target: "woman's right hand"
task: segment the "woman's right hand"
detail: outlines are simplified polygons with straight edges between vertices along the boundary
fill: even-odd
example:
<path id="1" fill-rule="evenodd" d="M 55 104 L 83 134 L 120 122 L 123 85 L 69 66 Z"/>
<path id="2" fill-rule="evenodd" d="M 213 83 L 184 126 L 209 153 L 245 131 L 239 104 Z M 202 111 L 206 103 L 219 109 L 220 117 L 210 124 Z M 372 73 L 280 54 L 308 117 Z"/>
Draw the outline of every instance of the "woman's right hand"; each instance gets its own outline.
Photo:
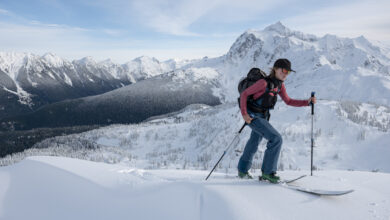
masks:
<path id="1" fill-rule="evenodd" d="M 244 117 L 243 118 L 247 124 L 250 124 L 253 119 L 254 118 L 252 118 L 247 114 L 242 116 Z"/>

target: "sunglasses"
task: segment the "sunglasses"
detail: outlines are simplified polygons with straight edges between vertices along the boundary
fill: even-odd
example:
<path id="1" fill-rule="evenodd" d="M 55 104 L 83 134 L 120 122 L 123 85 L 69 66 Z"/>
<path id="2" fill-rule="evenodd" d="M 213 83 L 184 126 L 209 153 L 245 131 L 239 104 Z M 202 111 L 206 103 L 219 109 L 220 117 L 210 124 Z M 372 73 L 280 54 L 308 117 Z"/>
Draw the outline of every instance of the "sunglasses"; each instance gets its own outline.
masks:
<path id="1" fill-rule="evenodd" d="M 287 74 L 287 75 L 291 73 L 291 71 L 286 69 L 282 68 L 282 72 L 285 74 Z"/>

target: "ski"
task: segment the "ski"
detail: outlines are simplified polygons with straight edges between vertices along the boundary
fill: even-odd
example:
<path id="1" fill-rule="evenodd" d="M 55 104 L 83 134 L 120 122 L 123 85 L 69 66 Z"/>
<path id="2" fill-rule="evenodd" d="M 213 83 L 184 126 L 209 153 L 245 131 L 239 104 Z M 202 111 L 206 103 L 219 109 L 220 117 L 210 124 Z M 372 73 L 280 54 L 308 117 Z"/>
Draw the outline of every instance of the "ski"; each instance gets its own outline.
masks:
<path id="1" fill-rule="evenodd" d="M 355 190 L 325 190 L 313 189 L 296 186 L 294 186 L 286 184 L 287 185 L 283 185 L 287 188 L 311 194 L 321 196 L 338 196 L 348 194 L 354 191 Z"/>
<path id="2" fill-rule="evenodd" d="M 286 180 L 282 180 L 275 184 L 261 178 L 261 176 L 259 176 L 259 181 L 267 183 L 284 187 L 289 189 L 294 190 L 319 196 L 338 196 L 348 194 L 354 191 L 355 190 L 324 190 L 307 188 L 293 185 L 291 185 L 289 184 L 294 182 L 307 176 L 305 175 L 303 175 L 292 179 Z"/>

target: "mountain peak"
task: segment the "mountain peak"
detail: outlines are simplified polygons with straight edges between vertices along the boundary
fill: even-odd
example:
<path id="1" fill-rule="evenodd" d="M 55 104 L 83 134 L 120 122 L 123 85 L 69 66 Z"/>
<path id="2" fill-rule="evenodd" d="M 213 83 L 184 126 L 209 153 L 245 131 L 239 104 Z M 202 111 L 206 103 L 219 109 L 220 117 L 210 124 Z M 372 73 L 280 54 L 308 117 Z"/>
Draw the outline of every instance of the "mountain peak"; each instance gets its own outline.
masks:
<path id="1" fill-rule="evenodd" d="M 143 62 L 152 62 L 159 63 L 159 60 L 155 59 L 157 58 L 146 56 L 141 56 L 136 58 L 132 61 Z"/>
<path id="2" fill-rule="evenodd" d="M 78 61 L 85 64 L 92 63 L 96 63 L 94 59 L 90 56 L 86 56 L 88 57 L 85 57 Z"/>
<path id="3" fill-rule="evenodd" d="M 42 59 L 51 64 L 54 66 L 62 66 L 64 64 L 64 60 L 60 57 L 53 53 L 50 52 L 45 54 L 42 57 Z"/>
<path id="4" fill-rule="evenodd" d="M 279 21 L 274 24 L 268 26 L 263 30 L 266 31 L 273 31 L 283 35 L 286 35 L 290 33 L 292 31 L 284 25 Z"/>
<path id="5" fill-rule="evenodd" d="M 114 64 L 114 62 L 111 58 L 107 58 L 109 59 L 106 59 L 102 61 L 98 62 L 101 64 L 111 64 L 109 65 Z"/>
<path id="6" fill-rule="evenodd" d="M 29 53 L 13 52 L 0 52 L 0 65 L 11 65 L 17 63 L 21 63 Z"/>

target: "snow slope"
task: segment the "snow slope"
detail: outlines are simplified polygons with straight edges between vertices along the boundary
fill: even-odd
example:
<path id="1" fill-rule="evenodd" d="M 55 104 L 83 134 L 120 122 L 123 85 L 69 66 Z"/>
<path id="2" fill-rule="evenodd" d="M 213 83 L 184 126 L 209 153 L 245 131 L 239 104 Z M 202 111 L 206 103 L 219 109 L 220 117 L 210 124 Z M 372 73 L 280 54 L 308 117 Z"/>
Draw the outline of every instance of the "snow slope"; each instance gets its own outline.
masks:
<path id="1" fill-rule="evenodd" d="M 204 181 L 207 171 L 157 170 L 144 170 L 117 164 L 113 165 L 60 157 L 30 157 L 14 165 L 0 168 L 0 219 L 8 220 L 19 219 L 39 220 L 52 219 L 152 219 L 188 220 L 195 219 L 295 219 L 390 219 L 390 188 L 386 186 L 390 179 L 390 174 L 350 171 L 317 171 L 313 177 L 309 176 L 296 182 L 297 185 L 331 189 L 355 189 L 353 193 L 338 197 L 320 197 L 253 180 L 238 180 L 231 174 L 215 173 L 208 181 Z M 288 178 L 302 174 L 303 171 L 285 171 L 280 173 L 282 177 Z"/>

